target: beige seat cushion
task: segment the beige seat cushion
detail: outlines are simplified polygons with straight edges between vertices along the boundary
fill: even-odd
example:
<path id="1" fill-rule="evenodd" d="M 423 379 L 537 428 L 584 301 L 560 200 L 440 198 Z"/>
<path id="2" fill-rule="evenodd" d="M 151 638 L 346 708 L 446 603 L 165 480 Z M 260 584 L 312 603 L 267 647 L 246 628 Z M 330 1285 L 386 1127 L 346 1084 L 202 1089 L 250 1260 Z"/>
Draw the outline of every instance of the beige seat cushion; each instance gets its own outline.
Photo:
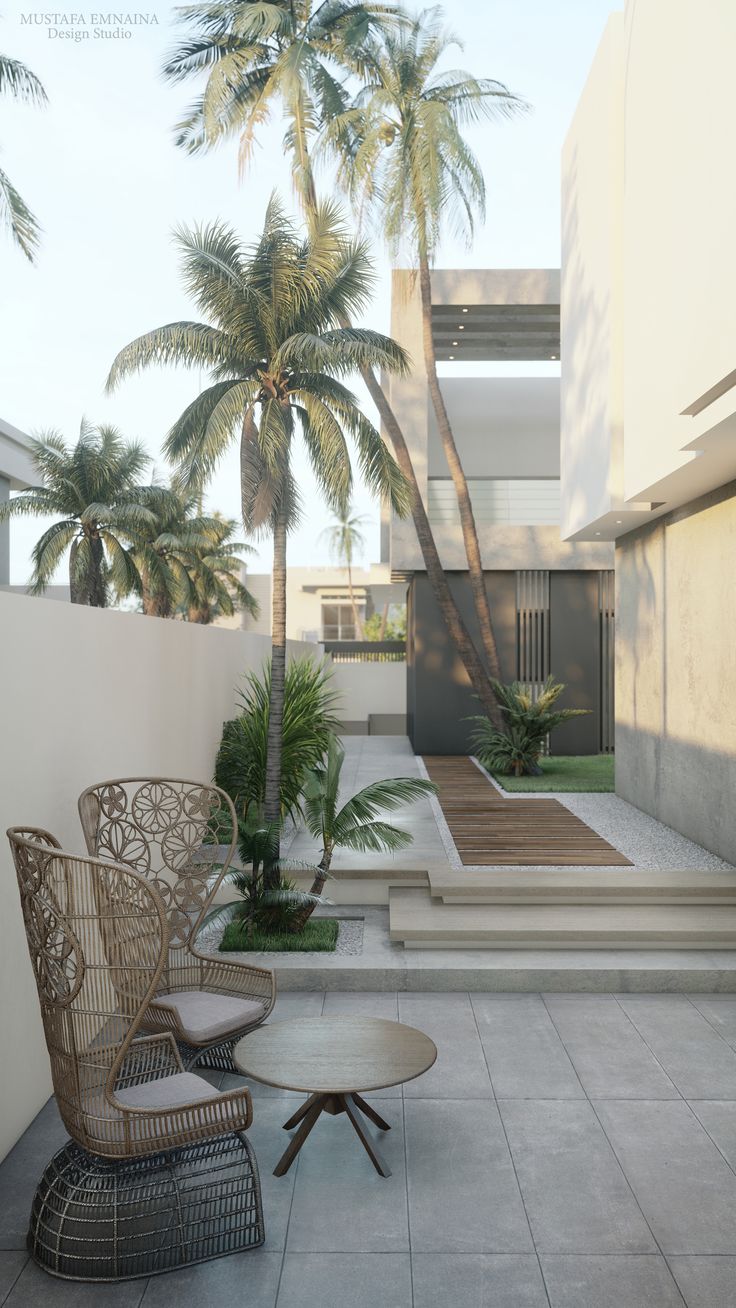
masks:
<path id="1" fill-rule="evenodd" d="M 139 1108 L 144 1107 L 153 1109 L 176 1108 L 186 1104 L 207 1100 L 218 1097 L 219 1091 L 203 1078 L 192 1073 L 185 1072 L 174 1074 L 115 1091 L 115 1098 L 123 1105 Z"/>
<path id="2" fill-rule="evenodd" d="M 256 1001 L 201 991 L 184 991 L 155 997 L 155 1005 L 173 1009 L 177 1014 L 179 1023 L 186 1039 L 195 1044 L 208 1044 L 255 1023 L 264 1011 L 264 1005 Z"/>

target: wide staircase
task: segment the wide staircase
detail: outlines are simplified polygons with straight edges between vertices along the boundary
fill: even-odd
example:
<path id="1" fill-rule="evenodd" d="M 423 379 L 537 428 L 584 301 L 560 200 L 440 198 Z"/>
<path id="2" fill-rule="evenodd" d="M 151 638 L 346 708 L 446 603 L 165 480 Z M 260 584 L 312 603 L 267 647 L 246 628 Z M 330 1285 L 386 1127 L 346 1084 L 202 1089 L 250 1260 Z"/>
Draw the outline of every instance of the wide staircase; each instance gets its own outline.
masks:
<path id="1" fill-rule="evenodd" d="M 390 938 L 408 948 L 479 949 L 720 949 L 736 947 L 736 871 L 706 872 L 690 870 L 638 871 L 631 868 L 542 870 L 501 868 L 480 871 L 428 870 L 429 888 L 391 888 L 389 895 Z"/>
<path id="2" fill-rule="evenodd" d="M 390 937 L 407 948 L 462 949 L 729 949 L 736 946 L 736 871 L 641 870 L 556 800 L 507 798 L 492 786 L 485 775 L 466 757 L 425 758 L 425 767 L 439 788 L 439 801 L 463 866 L 427 868 L 427 883 L 422 887 L 392 886 L 389 892 Z"/>

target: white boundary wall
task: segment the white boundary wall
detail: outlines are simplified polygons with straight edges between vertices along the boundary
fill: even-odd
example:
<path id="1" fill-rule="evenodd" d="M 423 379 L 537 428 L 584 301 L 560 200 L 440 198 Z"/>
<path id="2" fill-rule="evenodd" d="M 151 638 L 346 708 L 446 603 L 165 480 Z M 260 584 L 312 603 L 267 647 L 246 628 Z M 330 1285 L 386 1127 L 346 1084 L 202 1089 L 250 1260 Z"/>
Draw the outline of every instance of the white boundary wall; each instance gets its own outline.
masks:
<path id="1" fill-rule="evenodd" d="M 21 917 L 16 879 L 4 832 L 8 826 L 25 824 L 49 828 L 71 852 L 84 852 L 76 804 L 81 789 L 94 782 L 121 775 L 170 775 L 210 780 L 223 721 L 235 714 L 235 689 L 247 668 L 259 668 L 271 648 L 268 637 L 111 611 L 96 610 L 0 592 L 0 684 L 2 696 L 2 730 L 0 754 L 0 910 L 3 932 L 0 954 L 0 1045 L 7 1055 L 0 1098 L 0 1158 L 5 1155 L 51 1093 L 49 1066 Z M 291 655 L 322 654 L 316 646 L 289 641 Z"/>

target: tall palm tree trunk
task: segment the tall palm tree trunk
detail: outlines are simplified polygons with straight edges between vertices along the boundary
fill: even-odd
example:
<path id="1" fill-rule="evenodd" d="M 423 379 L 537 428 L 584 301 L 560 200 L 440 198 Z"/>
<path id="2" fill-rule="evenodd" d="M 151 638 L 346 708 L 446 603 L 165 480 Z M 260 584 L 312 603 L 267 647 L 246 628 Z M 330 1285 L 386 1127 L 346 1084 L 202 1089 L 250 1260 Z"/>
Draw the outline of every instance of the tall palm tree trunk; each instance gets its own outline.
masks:
<path id="1" fill-rule="evenodd" d="M 72 542 L 69 564 L 70 596 L 71 603 L 92 607 L 107 607 L 107 597 L 104 573 L 104 547 L 99 535 L 90 533 L 88 537 L 91 559 L 81 579 L 77 574 L 77 556 L 80 543 L 76 540 Z"/>
<path id="2" fill-rule="evenodd" d="M 502 716 L 489 679 L 489 673 L 484 666 L 453 596 L 441 562 L 419 487 L 410 453 L 400 425 L 380 383 L 370 367 L 360 368 L 361 376 L 376 407 L 389 438 L 397 461 L 410 487 L 410 506 L 415 529 L 431 589 L 447 629 L 465 668 L 472 689 L 496 728 L 503 730 Z M 301 199 L 308 222 L 313 222 L 317 208 L 316 192 L 310 165 L 308 175 L 309 184 Z M 490 643 L 482 642 L 488 658 L 488 649 L 494 650 L 495 660 L 489 660 L 490 674 L 499 678 L 497 654 L 488 612 Z M 311 162 L 306 134 L 297 132 L 300 158 Z M 350 327 L 350 320 L 342 314 L 339 318 L 340 327 Z M 488 604 L 483 585 L 486 609 Z"/>
<path id="3" fill-rule="evenodd" d="M 435 600 L 467 673 L 472 689 L 495 725 L 501 730 L 501 714 L 485 668 L 466 626 L 452 593 L 441 562 L 418 484 L 410 453 L 401 428 L 386 395 L 372 370 L 364 367 L 361 375 L 376 406 L 393 448 L 396 459 L 410 487 L 411 512 L 424 564 Z"/>
<path id="4" fill-rule="evenodd" d="M 286 587 L 287 513 L 286 496 L 282 494 L 273 531 L 272 622 L 272 641 L 264 814 L 266 822 L 272 825 L 275 834 L 271 858 L 264 874 L 267 888 L 271 889 L 279 878 L 272 868 L 279 856 L 279 827 L 281 819 L 281 769 L 286 657 Z"/>
<path id="5" fill-rule="evenodd" d="M 426 253 L 419 251 L 419 276 L 421 297 L 423 346 L 428 386 L 446 459 L 456 494 L 475 610 L 481 635 L 482 646 L 491 677 L 499 681 L 501 677 L 497 646 L 493 629 L 483 570 L 481 552 L 467 479 L 458 453 L 437 374 L 436 359 L 432 329 L 432 304 L 430 268 Z"/>

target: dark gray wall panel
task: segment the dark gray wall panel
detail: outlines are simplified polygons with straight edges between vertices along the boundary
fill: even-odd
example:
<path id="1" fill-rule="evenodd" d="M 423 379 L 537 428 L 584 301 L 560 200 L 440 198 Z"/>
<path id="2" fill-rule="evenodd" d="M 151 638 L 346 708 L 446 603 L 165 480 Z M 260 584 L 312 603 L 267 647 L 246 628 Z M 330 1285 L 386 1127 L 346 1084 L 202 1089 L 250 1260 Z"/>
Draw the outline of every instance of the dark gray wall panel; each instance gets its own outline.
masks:
<path id="1" fill-rule="evenodd" d="M 555 679 L 565 683 L 566 689 L 559 702 L 560 706 L 591 709 L 587 716 L 571 720 L 551 735 L 550 753 L 573 755 L 598 753 L 600 738 L 600 647 L 599 580 L 597 572 L 570 571 L 550 573 L 550 667 Z"/>

